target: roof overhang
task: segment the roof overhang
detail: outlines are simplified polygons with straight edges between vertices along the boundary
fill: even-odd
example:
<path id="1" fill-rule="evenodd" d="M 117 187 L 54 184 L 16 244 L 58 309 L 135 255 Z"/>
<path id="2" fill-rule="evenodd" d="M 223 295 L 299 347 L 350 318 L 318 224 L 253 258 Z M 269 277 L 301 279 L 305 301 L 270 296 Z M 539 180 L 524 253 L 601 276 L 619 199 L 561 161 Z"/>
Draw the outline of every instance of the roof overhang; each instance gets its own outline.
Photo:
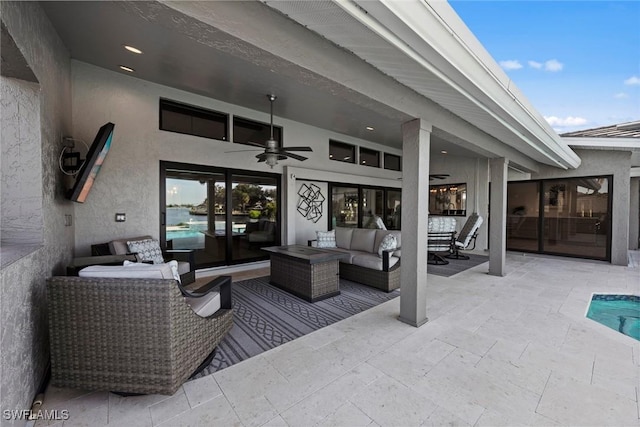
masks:
<path id="1" fill-rule="evenodd" d="M 519 91 L 446 2 L 380 0 L 376 1 L 277 1 L 265 0 L 266 4 L 359 57 L 394 79 L 445 108 L 476 127 L 536 161 L 565 169 L 579 167 L 580 159 L 561 139 Z"/>

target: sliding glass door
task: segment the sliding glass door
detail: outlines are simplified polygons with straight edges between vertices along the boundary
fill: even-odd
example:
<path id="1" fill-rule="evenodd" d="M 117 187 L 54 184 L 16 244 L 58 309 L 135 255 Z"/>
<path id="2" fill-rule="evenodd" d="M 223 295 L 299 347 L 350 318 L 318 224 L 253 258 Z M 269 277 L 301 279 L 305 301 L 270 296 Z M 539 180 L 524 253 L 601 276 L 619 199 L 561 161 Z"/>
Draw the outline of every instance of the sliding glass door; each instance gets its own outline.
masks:
<path id="1" fill-rule="evenodd" d="M 193 249 L 198 268 L 240 263 L 268 258 L 262 247 L 278 245 L 280 241 L 279 206 L 279 175 L 167 162 L 161 162 L 161 243 L 166 247 L 177 249 Z"/>
<path id="2" fill-rule="evenodd" d="M 543 207 L 544 213 L 543 218 L 542 243 L 544 252 L 599 259 L 607 259 L 609 255 L 610 227 L 610 216 L 609 181 L 605 176 L 595 178 L 577 178 L 543 182 L 543 192 L 544 196 Z"/>
<path id="3" fill-rule="evenodd" d="M 507 204 L 507 249 L 606 260 L 610 260 L 611 230 L 611 198 L 612 184 L 611 177 L 602 176 L 508 183 Z"/>

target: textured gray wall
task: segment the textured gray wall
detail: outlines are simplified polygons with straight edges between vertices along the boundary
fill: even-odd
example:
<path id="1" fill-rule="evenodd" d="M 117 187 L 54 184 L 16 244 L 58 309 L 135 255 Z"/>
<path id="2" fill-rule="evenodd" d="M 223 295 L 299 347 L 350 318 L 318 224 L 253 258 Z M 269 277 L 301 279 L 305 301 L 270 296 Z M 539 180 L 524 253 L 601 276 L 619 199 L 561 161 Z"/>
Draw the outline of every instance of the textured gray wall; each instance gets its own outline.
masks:
<path id="1" fill-rule="evenodd" d="M 43 239 L 42 204 L 42 161 L 41 156 L 39 84 L 2 76 L 0 80 L 1 92 L 0 100 L 2 132 L 2 152 L 1 156 L 2 178 L 2 187 L 0 207 L 1 211 L 1 241 L 3 245 L 12 244 L 41 244 Z"/>
<path id="2" fill-rule="evenodd" d="M 0 7 L 2 20 L 39 82 L 40 114 L 40 125 L 38 130 L 41 150 L 41 192 L 43 243 L 22 253 L 20 258 L 0 270 L 0 323 L 2 327 L 2 336 L 0 344 L 0 394 L 1 410 L 29 408 L 47 367 L 49 356 L 47 315 L 45 292 L 45 278 L 63 272 L 63 266 L 71 259 L 73 248 L 73 227 L 64 227 L 65 214 L 73 214 L 73 205 L 63 199 L 62 177 L 58 169 L 58 156 L 61 148 L 60 135 L 69 133 L 71 121 L 71 100 L 69 55 L 37 2 L 10 2 L 2 1 Z M 2 247 L 2 256 L 11 251 L 12 247 Z M 2 423 L 24 425 L 24 421 L 7 422 L 3 419 Z"/>
<path id="3" fill-rule="evenodd" d="M 630 185 L 631 152 L 619 151 L 591 150 L 574 150 L 582 160 L 581 166 L 574 170 L 565 171 L 542 165 L 539 172 L 531 175 L 531 179 L 565 178 L 572 177 L 580 177 L 600 175 L 613 175 L 613 199 L 611 263 L 615 265 L 628 265 L 629 231 Z"/>
<path id="4" fill-rule="evenodd" d="M 90 141 L 100 126 L 109 121 L 115 124 L 113 144 L 85 203 L 76 205 L 76 256 L 90 255 L 90 244 L 105 242 L 114 238 L 149 234 L 157 238 L 159 234 L 159 161 L 163 160 L 205 165 L 281 173 L 285 165 L 308 166 L 322 171 L 344 173 L 369 177 L 373 175 L 397 185 L 398 172 L 329 160 L 328 150 L 330 138 L 394 154 L 402 154 L 398 150 L 277 117 L 277 101 L 274 107 L 275 111 L 274 124 L 283 126 L 285 145 L 311 146 L 314 152 L 304 153 L 309 159 L 303 163 L 291 160 L 283 161 L 271 169 L 254 159 L 256 152 L 229 152 L 248 148 L 227 142 L 159 130 L 158 115 L 159 101 L 161 97 L 266 122 L 270 121 L 267 114 L 191 93 L 148 82 L 120 73 L 96 67 L 82 62 L 72 61 L 73 98 L 73 137 Z M 126 212 L 126 222 L 114 222 L 115 212 Z"/>

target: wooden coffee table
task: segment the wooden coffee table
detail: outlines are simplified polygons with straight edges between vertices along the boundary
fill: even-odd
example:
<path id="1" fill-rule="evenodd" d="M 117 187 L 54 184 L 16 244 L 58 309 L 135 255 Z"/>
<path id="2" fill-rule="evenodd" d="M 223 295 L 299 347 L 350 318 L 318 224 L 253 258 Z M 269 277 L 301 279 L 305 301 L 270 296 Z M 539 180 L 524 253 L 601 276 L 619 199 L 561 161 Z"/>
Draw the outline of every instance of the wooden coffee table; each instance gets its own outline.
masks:
<path id="1" fill-rule="evenodd" d="M 270 283 L 310 302 L 314 302 L 340 294 L 339 285 L 339 260 L 349 255 L 347 254 L 330 250 L 298 245 L 266 247 L 261 249 L 270 252 L 271 264 L 271 279 Z"/>

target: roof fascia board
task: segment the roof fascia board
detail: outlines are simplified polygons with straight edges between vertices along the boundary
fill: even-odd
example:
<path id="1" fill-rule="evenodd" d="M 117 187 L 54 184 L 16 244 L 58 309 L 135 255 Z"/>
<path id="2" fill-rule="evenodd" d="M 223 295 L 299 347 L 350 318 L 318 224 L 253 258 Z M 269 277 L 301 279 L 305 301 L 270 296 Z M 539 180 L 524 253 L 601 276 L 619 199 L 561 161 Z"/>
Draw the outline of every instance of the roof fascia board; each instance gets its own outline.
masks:
<path id="1" fill-rule="evenodd" d="M 346 12 L 444 81 L 470 101 L 490 115 L 516 136 L 559 167 L 565 169 L 579 167 L 580 159 L 557 135 L 535 109 L 524 103 L 524 97 L 497 66 L 489 67 L 485 64 L 496 64 L 446 2 L 407 1 L 333 0 Z M 446 72 L 433 65 L 434 58 L 427 58 L 417 47 L 434 51 L 448 65 L 452 65 L 456 72 Z M 479 55 L 466 44 L 466 39 L 472 40 Z M 428 19 L 428 23 L 416 23 L 416 18 Z M 419 37 L 423 42 L 419 47 L 415 37 Z M 442 15 L 448 16 L 445 22 Z M 423 30 L 429 27 L 429 33 Z"/>
<path id="2" fill-rule="evenodd" d="M 593 137 L 563 137 L 563 140 L 570 146 L 578 148 L 585 148 L 609 150 L 623 149 L 635 151 L 640 151 L 640 138 L 617 138 L 605 137 L 601 138 Z"/>
<path id="3" fill-rule="evenodd" d="M 425 119 L 450 134 L 466 140 L 478 147 L 491 147 L 495 156 L 507 156 L 511 151 L 508 145 L 486 133 L 442 107 L 381 72 L 351 53 L 339 47 L 317 34 L 308 30 L 299 23 L 274 10 L 261 2 L 203 2 L 159 1 L 164 5 L 209 25 L 247 43 L 340 84 L 373 100 L 384 104 L 412 117 Z"/>

